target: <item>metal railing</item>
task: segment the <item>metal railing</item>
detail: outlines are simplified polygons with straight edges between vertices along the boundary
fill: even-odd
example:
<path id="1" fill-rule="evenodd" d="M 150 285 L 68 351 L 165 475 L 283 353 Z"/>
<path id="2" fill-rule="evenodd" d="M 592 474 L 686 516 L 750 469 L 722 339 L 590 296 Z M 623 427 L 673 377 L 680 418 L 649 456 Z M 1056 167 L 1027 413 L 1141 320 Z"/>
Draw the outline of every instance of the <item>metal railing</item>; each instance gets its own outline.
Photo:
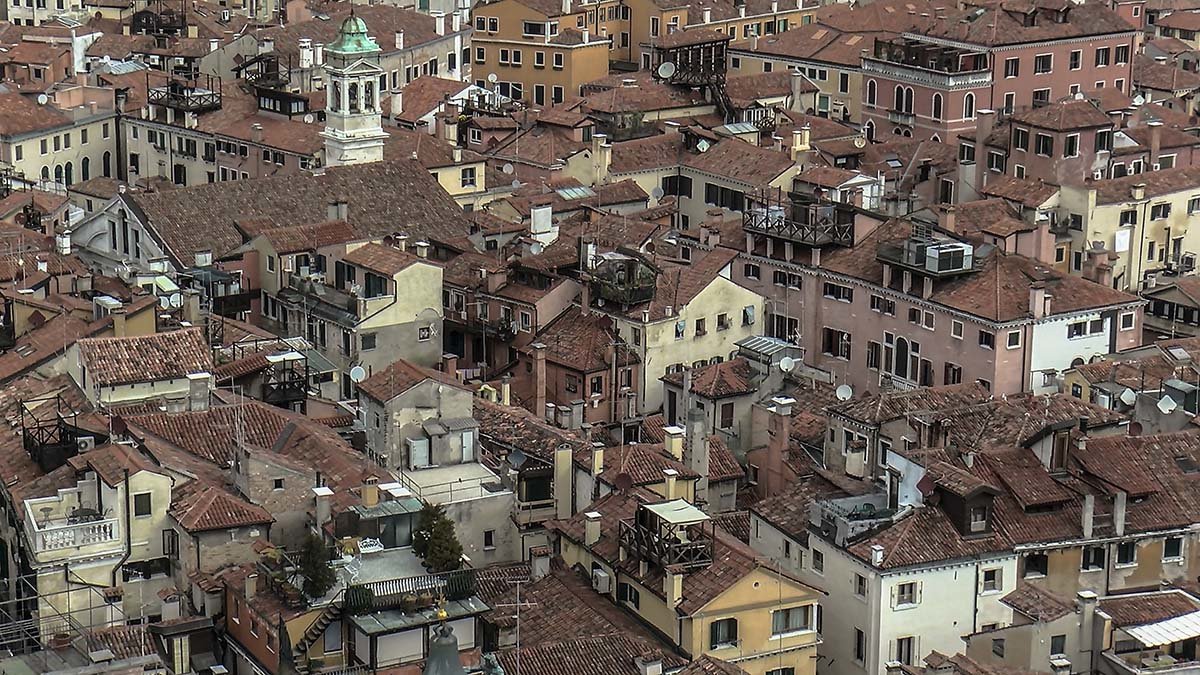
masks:
<path id="1" fill-rule="evenodd" d="M 430 607 L 442 600 L 450 601 L 467 599 L 477 594 L 477 578 L 475 568 L 467 568 L 448 572 L 423 575 L 398 579 L 376 581 L 350 585 L 345 592 L 348 604 L 351 597 L 363 591 L 369 594 L 364 607 L 356 608 L 360 611 L 379 611 L 390 610 L 415 611 Z"/>

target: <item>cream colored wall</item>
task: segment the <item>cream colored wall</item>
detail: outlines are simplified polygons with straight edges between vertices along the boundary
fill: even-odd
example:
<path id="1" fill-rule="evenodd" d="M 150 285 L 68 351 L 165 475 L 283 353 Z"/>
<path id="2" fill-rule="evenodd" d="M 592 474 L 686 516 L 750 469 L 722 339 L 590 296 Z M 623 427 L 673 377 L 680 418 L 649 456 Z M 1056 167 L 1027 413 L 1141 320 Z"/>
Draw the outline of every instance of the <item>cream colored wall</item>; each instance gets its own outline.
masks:
<path id="1" fill-rule="evenodd" d="M 52 181 L 55 166 L 71 163 L 73 167 L 73 179 L 75 183 L 83 182 L 82 163 L 85 157 L 89 159 L 91 179 L 103 175 L 103 154 L 107 151 L 111 153 L 110 167 L 113 178 L 117 175 L 116 135 L 118 131 L 115 116 L 110 111 L 106 116 L 103 112 L 94 117 L 51 130 L 18 138 L 0 137 L 0 160 L 11 165 L 19 173 L 23 173 L 28 180 L 40 180 L 42 167 L 47 167 Z M 66 148 L 61 145 L 59 151 L 54 150 L 53 138 L 67 133 L 71 135 L 71 148 Z M 47 154 L 41 154 L 39 142 L 44 138 L 47 142 Z M 88 135 L 88 143 L 81 143 L 82 132 L 86 128 Z M 21 147 L 22 159 L 16 160 L 17 146 Z M 106 125 L 109 131 L 107 139 L 103 133 Z"/>
<path id="2" fill-rule="evenodd" d="M 163 398 L 169 399 L 186 398 L 189 392 L 189 383 L 187 378 L 154 382 L 104 387 L 100 388 L 98 402 L 106 406 L 111 406 L 134 402 Z"/>

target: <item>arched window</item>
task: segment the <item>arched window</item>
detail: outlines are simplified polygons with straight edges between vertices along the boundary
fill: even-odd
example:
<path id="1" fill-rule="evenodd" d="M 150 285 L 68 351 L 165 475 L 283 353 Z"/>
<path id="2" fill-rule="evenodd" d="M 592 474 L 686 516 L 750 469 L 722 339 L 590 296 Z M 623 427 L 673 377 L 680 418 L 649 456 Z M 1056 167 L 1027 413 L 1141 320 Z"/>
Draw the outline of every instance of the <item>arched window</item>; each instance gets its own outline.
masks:
<path id="1" fill-rule="evenodd" d="M 936 143 L 940 143 L 941 141 L 940 136 L 937 134 L 933 134 L 930 140 Z"/>
<path id="2" fill-rule="evenodd" d="M 866 104 L 873 106 L 876 104 L 877 90 L 877 85 L 875 80 L 868 80 L 867 85 Z"/>
<path id="3" fill-rule="evenodd" d="M 903 129 L 902 134 L 905 137 L 911 138 L 912 136 L 912 132 L 911 130 L 906 128 L 907 129 Z"/>
<path id="4" fill-rule="evenodd" d="M 893 363 L 893 373 L 897 378 L 908 379 L 909 363 L 909 343 L 905 338 L 901 337 L 896 340 L 895 357 Z"/>
<path id="5" fill-rule="evenodd" d="M 102 173 L 104 177 L 112 177 L 111 156 L 111 152 L 105 151 L 102 157 Z"/>
<path id="6" fill-rule="evenodd" d="M 54 181 L 59 184 L 63 184 L 63 169 L 62 165 L 56 165 L 54 172 Z"/>
<path id="7" fill-rule="evenodd" d="M 81 180 L 86 181 L 90 179 L 90 158 L 84 157 L 81 161 Z"/>
<path id="8" fill-rule="evenodd" d="M 975 96 L 971 91 L 965 94 L 963 101 L 963 119 L 971 119 L 975 118 Z"/>
<path id="9" fill-rule="evenodd" d="M 893 109 L 897 111 L 904 111 L 904 87 L 897 85 L 894 92 L 894 100 Z"/>
<path id="10" fill-rule="evenodd" d="M 914 107 L 914 90 L 910 87 L 905 90 L 904 105 L 903 110 L 907 113 L 913 113 Z"/>
<path id="11" fill-rule="evenodd" d="M 867 121 L 864 126 L 865 133 L 866 137 L 869 141 L 875 141 L 875 126 L 873 121 Z"/>
<path id="12" fill-rule="evenodd" d="M 931 113 L 932 119 L 941 120 L 943 112 L 943 100 L 940 93 L 934 93 L 932 98 Z"/>
<path id="13" fill-rule="evenodd" d="M 41 169 L 40 176 L 42 181 L 48 181 L 50 178 L 49 166 L 43 166 Z"/>
<path id="14" fill-rule="evenodd" d="M 340 106 L 341 88 L 339 82 L 335 80 L 332 84 L 332 95 L 328 97 L 328 107 L 331 112 L 337 112 Z"/>
<path id="15" fill-rule="evenodd" d="M 364 84 L 364 104 L 363 102 L 364 111 L 369 112 L 373 111 L 374 107 L 374 82 L 368 82 Z"/>
<path id="16" fill-rule="evenodd" d="M 74 176 L 73 165 L 70 161 L 65 165 L 64 180 L 65 185 L 69 186 L 74 183 Z"/>
<path id="17" fill-rule="evenodd" d="M 360 111 L 359 107 L 358 84 L 356 83 L 351 83 L 348 88 L 348 112 L 354 113 Z"/>

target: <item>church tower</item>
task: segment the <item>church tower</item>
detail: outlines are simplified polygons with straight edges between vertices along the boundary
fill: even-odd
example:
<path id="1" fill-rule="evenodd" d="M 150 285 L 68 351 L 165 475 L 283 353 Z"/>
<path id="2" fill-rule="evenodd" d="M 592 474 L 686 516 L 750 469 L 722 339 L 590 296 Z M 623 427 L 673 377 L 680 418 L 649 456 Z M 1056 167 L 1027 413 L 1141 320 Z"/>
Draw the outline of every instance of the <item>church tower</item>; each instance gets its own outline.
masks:
<path id="1" fill-rule="evenodd" d="M 379 84 L 384 72 L 380 66 L 381 50 L 377 43 L 368 36 L 365 22 L 352 12 L 342 23 L 336 40 L 326 47 L 325 69 L 328 79 L 326 113 L 326 130 L 321 134 L 325 140 L 325 166 L 337 166 L 382 161 L 384 141 L 387 137 L 381 125 L 382 116 Z"/>

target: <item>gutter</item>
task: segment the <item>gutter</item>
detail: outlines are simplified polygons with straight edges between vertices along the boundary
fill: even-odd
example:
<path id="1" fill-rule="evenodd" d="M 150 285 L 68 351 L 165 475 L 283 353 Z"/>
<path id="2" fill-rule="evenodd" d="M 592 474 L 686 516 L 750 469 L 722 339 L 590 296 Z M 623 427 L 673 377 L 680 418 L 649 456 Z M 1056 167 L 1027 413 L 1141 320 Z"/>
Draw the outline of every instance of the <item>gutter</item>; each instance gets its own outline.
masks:
<path id="1" fill-rule="evenodd" d="M 124 469 L 124 480 L 125 512 L 124 516 L 125 526 L 125 550 L 121 557 L 114 566 L 111 577 L 112 579 L 112 586 L 117 586 L 117 576 L 118 572 L 131 555 L 131 535 L 130 528 L 131 526 L 129 480 L 130 474 L 128 469 Z"/>

